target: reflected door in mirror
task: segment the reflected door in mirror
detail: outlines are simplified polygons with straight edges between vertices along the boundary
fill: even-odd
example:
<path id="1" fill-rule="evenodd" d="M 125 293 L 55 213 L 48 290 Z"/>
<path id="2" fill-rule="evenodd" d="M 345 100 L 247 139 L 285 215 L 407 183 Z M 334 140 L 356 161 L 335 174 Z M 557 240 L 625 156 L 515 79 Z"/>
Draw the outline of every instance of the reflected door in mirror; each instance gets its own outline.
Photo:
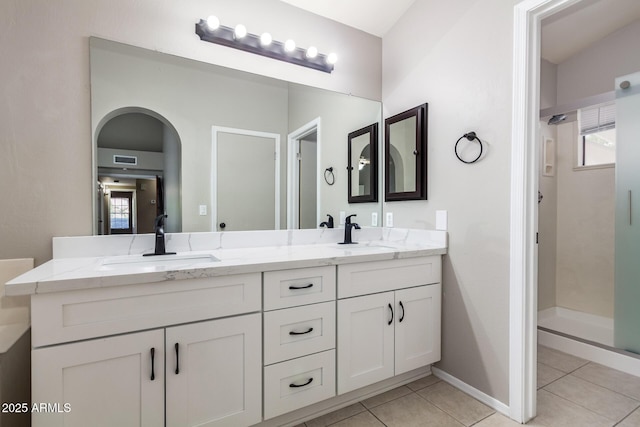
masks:
<path id="1" fill-rule="evenodd" d="M 414 200 L 427 199 L 427 103 L 386 119 L 385 124 L 385 158 L 386 162 L 385 175 L 385 201 Z"/>
<path id="2" fill-rule="evenodd" d="M 377 202 L 378 196 L 377 186 L 378 178 L 377 172 L 378 166 L 377 158 L 378 132 L 378 125 L 375 123 L 366 127 L 350 133 L 348 137 L 348 203 L 371 202 Z"/>
<path id="3" fill-rule="evenodd" d="M 212 218 L 215 222 L 212 231 L 234 231 L 279 229 L 278 207 L 279 203 L 278 197 L 279 175 L 276 167 L 278 160 L 275 154 L 279 142 L 278 135 L 227 128 L 214 127 L 214 140 L 216 181 L 215 192 L 212 197 L 216 202 Z"/>

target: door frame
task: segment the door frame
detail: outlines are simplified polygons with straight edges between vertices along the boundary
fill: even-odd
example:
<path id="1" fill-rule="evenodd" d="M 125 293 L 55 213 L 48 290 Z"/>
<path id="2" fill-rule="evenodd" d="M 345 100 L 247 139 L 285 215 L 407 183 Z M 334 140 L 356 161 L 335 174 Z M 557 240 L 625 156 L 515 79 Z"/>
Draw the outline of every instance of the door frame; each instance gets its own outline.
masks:
<path id="1" fill-rule="evenodd" d="M 513 95 L 512 124 L 510 215 L 510 267 L 509 396 L 509 416 L 522 424 L 536 415 L 537 296 L 537 253 L 536 234 L 538 227 L 537 191 L 538 187 L 538 165 L 537 146 L 541 133 L 539 128 L 540 90 L 541 20 L 583 0 L 524 0 L 514 6 Z"/>
<path id="2" fill-rule="evenodd" d="M 288 134 L 287 153 L 287 229 L 297 229 L 299 226 L 299 178 L 300 166 L 298 160 L 296 148 L 296 143 L 305 137 L 315 132 L 317 133 L 317 140 L 316 144 L 317 156 L 317 162 L 316 169 L 319 173 L 321 169 L 321 155 L 322 151 L 321 134 L 321 117 L 317 118 L 303 125 L 294 131 Z M 318 225 L 321 221 L 321 183 L 316 174 L 316 222 Z"/>
<path id="3" fill-rule="evenodd" d="M 279 231 L 280 227 L 280 134 L 258 131 L 228 127 L 212 126 L 212 142 L 211 165 L 211 231 L 217 232 L 217 186 L 218 182 L 217 177 L 217 163 L 218 157 L 217 153 L 218 143 L 218 133 L 226 133 L 272 139 L 274 140 L 274 148 L 275 196 L 275 218 L 274 229 Z"/>

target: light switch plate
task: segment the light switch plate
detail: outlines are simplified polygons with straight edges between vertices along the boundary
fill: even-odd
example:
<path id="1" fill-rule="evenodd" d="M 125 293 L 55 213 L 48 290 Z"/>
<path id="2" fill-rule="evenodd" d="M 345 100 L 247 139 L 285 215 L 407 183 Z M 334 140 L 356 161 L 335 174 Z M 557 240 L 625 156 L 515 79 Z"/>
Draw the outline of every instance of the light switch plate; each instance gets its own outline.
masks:
<path id="1" fill-rule="evenodd" d="M 386 227 L 393 227 L 393 213 L 391 212 L 387 212 L 386 215 Z"/>
<path id="2" fill-rule="evenodd" d="M 371 226 L 375 227 L 378 226 L 378 216 L 377 212 L 372 212 L 371 217 Z"/>
<path id="3" fill-rule="evenodd" d="M 339 223 L 340 225 L 344 225 L 346 220 L 346 212 L 344 211 L 340 211 L 339 216 Z"/>
<path id="4" fill-rule="evenodd" d="M 445 210 L 436 210 L 436 222 L 435 229 L 438 230 L 447 231 L 448 227 L 448 220 L 447 211 Z"/>
<path id="5" fill-rule="evenodd" d="M 207 214 L 207 205 L 199 205 L 199 215 L 202 216 L 206 216 Z"/>

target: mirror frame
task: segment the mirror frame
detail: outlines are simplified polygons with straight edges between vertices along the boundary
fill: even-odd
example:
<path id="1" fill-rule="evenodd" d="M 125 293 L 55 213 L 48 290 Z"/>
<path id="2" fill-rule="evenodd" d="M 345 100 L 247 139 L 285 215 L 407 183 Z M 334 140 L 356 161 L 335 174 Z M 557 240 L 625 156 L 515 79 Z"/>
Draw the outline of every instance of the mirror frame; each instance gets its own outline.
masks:
<path id="1" fill-rule="evenodd" d="M 348 134 L 348 164 L 347 168 L 348 174 L 348 203 L 355 203 L 378 202 L 378 123 L 374 123 L 370 125 Z M 357 165 L 352 165 L 352 140 L 358 137 L 369 133 L 370 166 L 371 170 L 369 186 L 370 185 L 371 190 L 370 194 L 364 195 L 356 195 L 352 194 L 352 172 Z"/>
<path id="2" fill-rule="evenodd" d="M 385 119 L 385 201 L 420 200 L 427 200 L 427 128 L 428 104 L 426 103 L 419 106 Z M 412 118 L 416 119 L 415 139 L 416 143 L 414 153 L 416 160 L 415 191 L 409 192 L 389 192 L 390 174 L 389 164 L 391 160 L 390 148 L 393 143 L 391 140 L 390 129 L 391 125 Z"/>

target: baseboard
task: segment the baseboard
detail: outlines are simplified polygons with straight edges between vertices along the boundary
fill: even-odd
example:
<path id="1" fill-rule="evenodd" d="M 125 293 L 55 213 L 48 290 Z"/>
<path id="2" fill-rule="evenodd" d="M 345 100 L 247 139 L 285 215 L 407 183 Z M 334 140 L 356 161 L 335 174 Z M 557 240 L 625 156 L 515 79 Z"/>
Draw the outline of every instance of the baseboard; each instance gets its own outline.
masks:
<path id="1" fill-rule="evenodd" d="M 509 406 L 500 401 L 473 387 L 444 371 L 435 367 L 432 367 L 432 371 L 435 376 L 457 388 L 500 413 L 508 417 L 510 410 Z"/>

